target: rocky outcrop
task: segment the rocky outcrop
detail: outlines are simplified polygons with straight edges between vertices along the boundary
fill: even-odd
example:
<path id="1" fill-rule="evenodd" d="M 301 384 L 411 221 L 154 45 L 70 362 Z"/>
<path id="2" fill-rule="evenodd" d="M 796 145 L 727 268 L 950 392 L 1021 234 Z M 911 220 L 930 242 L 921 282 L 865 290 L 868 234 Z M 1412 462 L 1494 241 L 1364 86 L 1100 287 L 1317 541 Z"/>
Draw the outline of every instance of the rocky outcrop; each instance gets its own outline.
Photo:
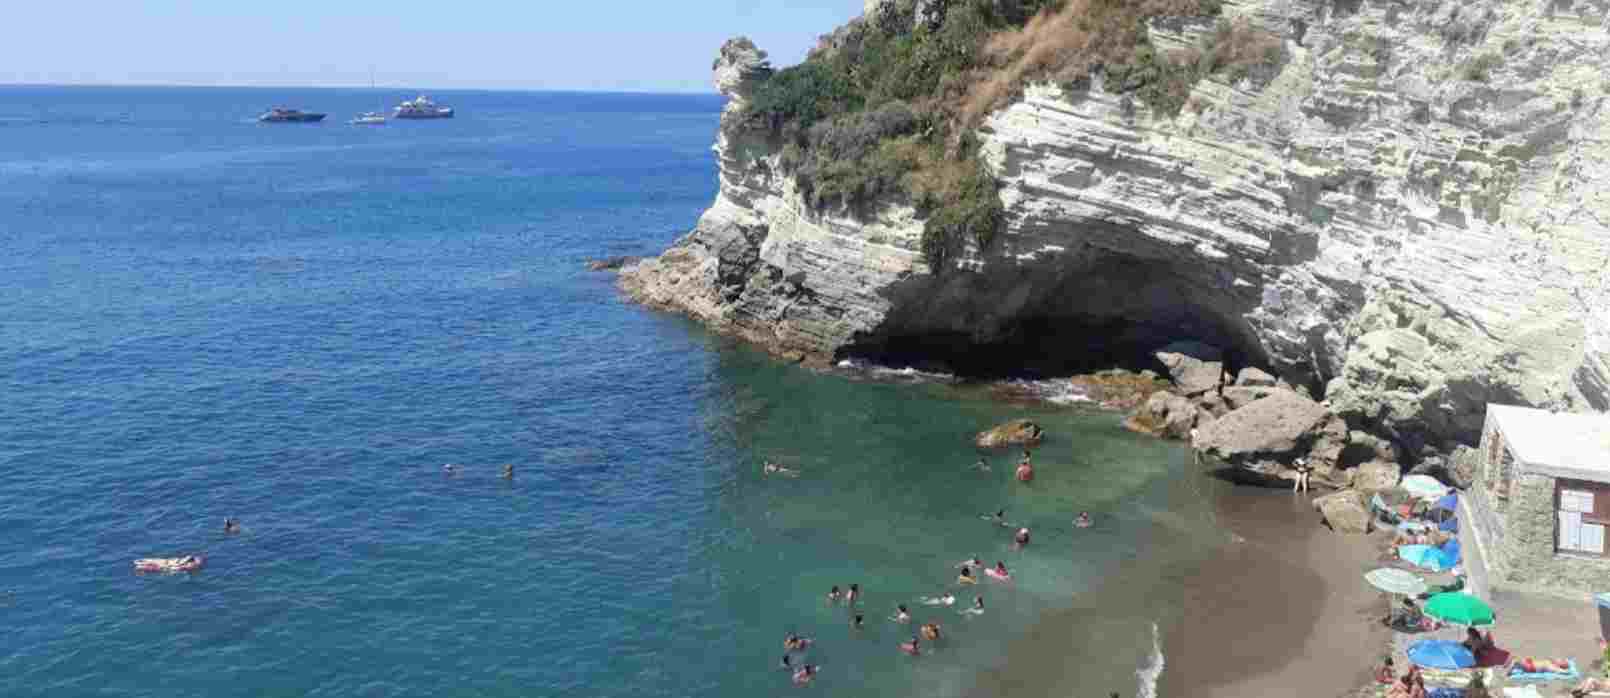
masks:
<path id="1" fill-rule="evenodd" d="M 1197 425 L 1199 417 L 1199 407 L 1186 397 L 1167 392 L 1158 392 L 1150 396 L 1147 401 L 1127 417 L 1123 423 L 1126 429 L 1163 438 L 1181 440 L 1186 439 Z M 1209 414 L 1205 421 L 1210 421 L 1214 418 Z"/>
<path id="2" fill-rule="evenodd" d="M 636 263 L 641 258 L 633 256 L 612 256 L 588 261 L 584 267 L 589 271 L 617 271 L 626 265 Z"/>
<path id="3" fill-rule="evenodd" d="M 995 427 L 980 433 L 975 437 L 975 444 L 980 448 L 998 448 L 1016 445 L 1031 446 L 1037 445 L 1043 440 L 1044 430 L 1037 424 L 1027 419 L 1018 419 Z"/>
<path id="4" fill-rule="evenodd" d="M 1334 484 L 1333 473 L 1338 465 L 1334 455 L 1327 459 L 1328 448 L 1335 439 L 1346 439 L 1345 426 L 1322 406 L 1291 391 L 1280 391 L 1227 413 L 1200 429 L 1194 445 L 1209 464 L 1230 467 L 1271 480 L 1289 477 L 1292 464 L 1299 458 L 1306 458 L 1314 469 L 1313 480 Z"/>
<path id="5" fill-rule="evenodd" d="M 1089 337 L 1138 357 L 1175 339 L 1194 338 L 1224 347 L 1231 366 L 1254 365 L 1328 403 L 1350 429 L 1384 438 L 1411 465 L 1477 440 L 1484 403 L 1498 401 L 1574 410 L 1610 410 L 1610 199 L 1598 184 L 1610 170 L 1610 111 L 1603 75 L 1610 42 L 1604 1 L 1432 0 L 1417 3 L 1320 0 L 1226 0 L 1223 13 L 1281 36 L 1289 59 L 1268 83 L 1201 80 L 1178 116 L 1162 116 L 1106 85 L 1101 75 L 1079 85 L 1031 85 L 1018 102 L 988 117 L 980 133 L 982 155 L 1001 183 L 1007 224 L 988 249 L 968 248 L 954 271 L 933 275 L 918 252 L 923 218 L 898 197 L 857 215 L 811 209 L 780 167 L 777 148 L 726 117 L 717 139 L 720 192 L 695 229 L 661 256 L 622 269 L 621 287 L 641 302 L 681 312 L 788 357 L 809 359 L 898 351 L 985 355 L 1002 347 L 1031 346 L 1048 354 L 1087 353 Z M 731 114 L 769 70 L 753 45 L 724 48 L 715 70 Z M 1160 23 L 1151 28 L 1154 43 L 1166 48 L 1190 45 L 1210 24 Z"/>
<path id="6" fill-rule="evenodd" d="M 1174 342 L 1155 353 L 1155 357 L 1167 370 L 1171 379 L 1178 389 L 1189 397 L 1222 387 L 1225 381 L 1222 351 L 1216 347 L 1193 341 Z"/>

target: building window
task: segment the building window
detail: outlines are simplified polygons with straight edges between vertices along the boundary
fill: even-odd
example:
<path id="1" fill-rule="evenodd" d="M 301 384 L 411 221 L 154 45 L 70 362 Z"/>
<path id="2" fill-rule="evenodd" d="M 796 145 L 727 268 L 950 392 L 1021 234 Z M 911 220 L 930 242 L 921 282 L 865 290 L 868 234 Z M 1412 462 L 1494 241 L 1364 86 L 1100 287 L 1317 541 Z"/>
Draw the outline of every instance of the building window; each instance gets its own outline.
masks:
<path id="1" fill-rule="evenodd" d="M 1557 515 L 1557 551 L 1562 552 L 1581 553 L 1603 556 L 1607 553 L 1606 530 L 1610 525 L 1610 486 L 1600 483 L 1561 479 L 1557 481 L 1555 496 Z"/>

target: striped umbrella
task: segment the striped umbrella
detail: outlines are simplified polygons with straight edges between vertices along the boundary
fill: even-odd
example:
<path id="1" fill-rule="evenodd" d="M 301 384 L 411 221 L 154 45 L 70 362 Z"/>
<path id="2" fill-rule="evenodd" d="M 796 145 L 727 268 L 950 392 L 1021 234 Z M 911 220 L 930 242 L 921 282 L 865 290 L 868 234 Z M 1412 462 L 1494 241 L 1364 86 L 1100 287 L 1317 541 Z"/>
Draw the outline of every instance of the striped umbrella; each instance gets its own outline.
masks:
<path id="1" fill-rule="evenodd" d="M 1402 479 L 1399 486 L 1418 499 L 1434 500 L 1443 497 L 1448 491 L 1448 487 L 1434 478 L 1424 475 L 1410 475 Z"/>
<path id="2" fill-rule="evenodd" d="M 1427 585 L 1424 579 L 1406 570 L 1391 568 L 1378 568 L 1364 575 L 1366 580 L 1374 587 L 1384 592 L 1401 595 L 1417 595 L 1427 591 Z"/>

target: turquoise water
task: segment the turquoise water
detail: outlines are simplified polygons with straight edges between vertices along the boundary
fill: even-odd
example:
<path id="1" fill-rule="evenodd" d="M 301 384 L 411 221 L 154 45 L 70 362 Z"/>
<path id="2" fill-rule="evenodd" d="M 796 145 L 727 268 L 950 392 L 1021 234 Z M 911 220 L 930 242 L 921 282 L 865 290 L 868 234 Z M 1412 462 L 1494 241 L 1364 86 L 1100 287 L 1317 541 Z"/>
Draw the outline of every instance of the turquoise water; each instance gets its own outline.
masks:
<path id="1" fill-rule="evenodd" d="M 1123 433 L 1109 413 L 1003 405 L 946 382 L 812 373 L 728 344 L 683 320 L 622 303 L 607 276 L 581 271 L 586 257 L 657 251 L 690 226 L 715 193 L 711 143 L 721 101 L 713 97 L 462 92 L 435 95 L 463 118 L 362 129 L 339 124 L 348 115 L 411 96 L 355 91 L 0 88 L 0 362 L 6 365 L 0 459 L 0 696 L 745 696 L 789 689 L 776 665 L 789 630 L 818 639 L 807 660 L 824 666 L 814 690 L 837 696 L 966 695 L 1045 612 L 1069 608 L 1139 556 L 1197 555 L 1217 536 L 1209 509 L 1189 487 L 1183 450 Z M 1051 431 L 1032 486 L 1009 482 L 1010 454 L 992 454 L 993 472 L 974 472 L 970 434 L 1004 418 L 1027 415 Z M 1091 685 L 1131 691 L 1152 647 L 1149 617 L 1105 627 Z M 1009 564 L 1015 585 L 979 584 L 988 612 L 974 619 L 914 603 L 947 587 L 957 561 L 974 554 Z M 919 659 L 896 654 L 909 629 L 887 621 L 897 602 L 945 625 L 950 637 Z M 202 573 L 172 577 L 131 575 L 133 558 L 205 553 Z M 332 124 L 263 126 L 250 120 L 272 102 L 331 112 Z M 823 602 L 829 585 L 863 586 L 866 628 L 851 630 L 846 609 Z M 1010 551 L 1007 532 L 977 517 L 1001 507 L 1036 535 L 1027 551 Z M 765 457 L 800 468 L 798 479 L 761 477 Z M 1096 513 L 1096 527 L 1075 532 L 1070 519 L 1080 509 Z M 227 516 L 243 520 L 243 534 L 221 533 Z M 512 483 L 496 477 L 502 463 L 519 468 Z"/>

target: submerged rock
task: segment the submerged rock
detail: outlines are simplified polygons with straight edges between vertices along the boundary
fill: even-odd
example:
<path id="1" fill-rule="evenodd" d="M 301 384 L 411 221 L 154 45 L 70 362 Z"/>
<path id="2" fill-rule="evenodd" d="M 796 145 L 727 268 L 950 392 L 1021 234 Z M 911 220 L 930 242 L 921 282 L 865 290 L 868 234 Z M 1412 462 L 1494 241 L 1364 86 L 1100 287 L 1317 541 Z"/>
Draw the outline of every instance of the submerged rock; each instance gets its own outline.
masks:
<path id="1" fill-rule="evenodd" d="M 617 271 L 626 265 L 636 263 L 641 258 L 633 256 L 613 256 L 605 258 L 590 260 L 585 264 L 588 271 Z"/>
<path id="2" fill-rule="evenodd" d="M 998 426 L 978 434 L 975 439 L 976 445 L 981 448 L 997 448 L 1015 445 L 1033 446 L 1039 444 L 1043 438 L 1044 431 L 1038 424 L 1026 419 L 1018 419 Z"/>
<path id="3" fill-rule="evenodd" d="M 1313 499 L 1314 508 L 1319 511 L 1326 521 L 1335 531 L 1345 533 L 1366 533 L 1371 530 L 1373 523 L 1364 494 L 1354 490 L 1343 490 Z"/>

